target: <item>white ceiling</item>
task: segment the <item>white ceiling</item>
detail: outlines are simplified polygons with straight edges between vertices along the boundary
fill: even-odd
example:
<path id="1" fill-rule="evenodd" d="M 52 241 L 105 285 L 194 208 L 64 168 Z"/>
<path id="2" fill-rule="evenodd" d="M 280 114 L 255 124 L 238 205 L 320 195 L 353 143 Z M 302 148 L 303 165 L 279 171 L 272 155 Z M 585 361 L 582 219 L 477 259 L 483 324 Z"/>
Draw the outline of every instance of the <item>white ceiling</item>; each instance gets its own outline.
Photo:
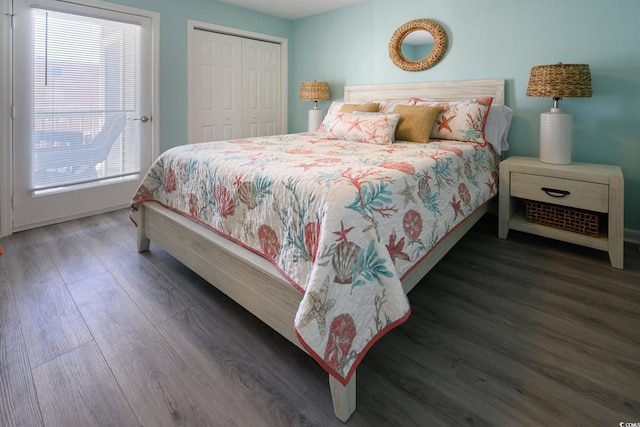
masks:
<path id="1" fill-rule="evenodd" d="M 218 1 L 244 8 L 291 20 L 300 18 L 332 10 L 366 1 L 367 0 L 218 0 Z"/>

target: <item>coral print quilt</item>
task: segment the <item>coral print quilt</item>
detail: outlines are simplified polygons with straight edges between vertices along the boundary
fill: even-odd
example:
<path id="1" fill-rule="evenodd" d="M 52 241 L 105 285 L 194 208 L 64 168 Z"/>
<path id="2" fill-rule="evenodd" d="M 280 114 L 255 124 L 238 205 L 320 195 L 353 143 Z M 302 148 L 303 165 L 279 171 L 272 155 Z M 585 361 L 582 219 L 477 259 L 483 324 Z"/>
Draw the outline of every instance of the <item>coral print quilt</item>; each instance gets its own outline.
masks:
<path id="1" fill-rule="evenodd" d="M 191 218 L 270 260 L 303 295 L 293 326 L 301 343 L 322 366 L 345 385 L 369 347 L 386 332 L 405 321 L 411 311 L 400 279 L 427 254 L 453 228 L 497 193 L 497 157 L 488 145 L 442 140 L 426 144 L 402 143 L 379 145 L 328 139 L 321 132 L 180 146 L 166 152 L 155 162 L 132 200 L 132 208 L 145 201 L 154 201 Z"/>

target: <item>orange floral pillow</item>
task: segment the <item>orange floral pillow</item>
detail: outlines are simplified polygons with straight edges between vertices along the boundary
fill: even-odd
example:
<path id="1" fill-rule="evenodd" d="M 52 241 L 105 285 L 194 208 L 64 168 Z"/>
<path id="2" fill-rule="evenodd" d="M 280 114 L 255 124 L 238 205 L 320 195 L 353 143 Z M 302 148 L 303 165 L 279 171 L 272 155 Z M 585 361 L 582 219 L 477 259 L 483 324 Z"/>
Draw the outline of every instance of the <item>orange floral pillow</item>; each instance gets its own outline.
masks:
<path id="1" fill-rule="evenodd" d="M 485 144 L 485 126 L 489 110 L 493 101 L 493 97 L 488 96 L 459 101 L 443 102 L 424 100 L 415 100 L 415 105 L 428 105 L 441 107 L 442 111 L 438 115 L 434 126 L 431 133 L 430 138 L 435 139 L 455 140 Z"/>
<path id="2" fill-rule="evenodd" d="M 383 114 L 368 115 L 344 113 L 340 113 L 335 115 L 332 121 L 328 122 L 325 127 L 328 138 L 350 141 L 370 143 L 380 145 L 389 145 L 393 143 L 396 129 L 400 116 L 399 114 Z"/>

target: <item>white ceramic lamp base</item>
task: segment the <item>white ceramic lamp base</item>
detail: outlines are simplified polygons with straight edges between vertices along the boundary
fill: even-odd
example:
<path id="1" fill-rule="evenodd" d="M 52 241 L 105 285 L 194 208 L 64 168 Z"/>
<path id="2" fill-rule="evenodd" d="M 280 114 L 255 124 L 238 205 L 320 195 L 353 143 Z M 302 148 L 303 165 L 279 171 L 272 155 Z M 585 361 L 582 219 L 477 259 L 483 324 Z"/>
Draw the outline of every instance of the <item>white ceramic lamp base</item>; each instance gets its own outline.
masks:
<path id="1" fill-rule="evenodd" d="M 541 114 L 540 121 L 540 148 L 539 159 L 541 162 L 553 164 L 570 164 L 572 155 L 572 115 L 564 112 L 558 108 L 552 108 L 550 112 Z"/>
<path id="2" fill-rule="evenodd" d="M 319 126 L 322 122 L 323 118 L 323 111 L 320 109 L 311 109 L 308 113 L 308 131 L 311 132 L 315 132 Z"/>

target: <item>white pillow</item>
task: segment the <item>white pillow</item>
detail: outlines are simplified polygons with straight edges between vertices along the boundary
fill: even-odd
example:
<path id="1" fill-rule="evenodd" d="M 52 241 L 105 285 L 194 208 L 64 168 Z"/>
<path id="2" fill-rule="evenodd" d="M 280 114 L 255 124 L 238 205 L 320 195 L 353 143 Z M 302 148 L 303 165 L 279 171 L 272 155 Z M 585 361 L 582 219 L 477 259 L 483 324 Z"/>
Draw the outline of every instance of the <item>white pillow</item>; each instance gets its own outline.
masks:
<path id="1" fill-rule="evenodd" d="M 494 149 L 498 154 L 509 149 L 509 144 L 507 138 L 510 127 L 513 114 L 513 110 L 506 106 L 502 105 L 492 105 L 489 111 L 485 127 L 485 140 L 492 145 Z"/>

